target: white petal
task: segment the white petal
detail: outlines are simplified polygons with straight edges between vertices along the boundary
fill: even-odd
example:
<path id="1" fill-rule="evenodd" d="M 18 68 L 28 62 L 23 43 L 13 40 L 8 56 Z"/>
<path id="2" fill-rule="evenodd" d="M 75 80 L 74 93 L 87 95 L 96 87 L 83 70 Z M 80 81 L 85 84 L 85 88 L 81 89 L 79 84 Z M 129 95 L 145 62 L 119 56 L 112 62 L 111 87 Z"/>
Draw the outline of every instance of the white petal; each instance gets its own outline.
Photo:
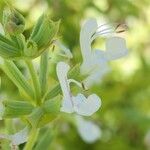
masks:
<path id="1" fill-rule="evenodd" d="M 103 67 L 103 66 L 106 62 L 107 61 L 105 57 L 105 52 L 102 50 L 97 50 L 93 49 L 90 55 L 90 58 L 85 61 L 83 61 L 83 62 L 80 69 L 82 75 L 83 74 L 84 75 L 91 74 L 91 72 L 95 71 L 93 70 L 98 70 L 99 68 L 97 67 L 101 66 L 102 69 Z"/>
<path id="2" fill-rule="evenodd" d="M 69 101 L 70 97 L 70 89 L 67 77 L 67 74 L 70 68 L 71 67 L 67 64 L 63 62 L 59 62 L 57 65 L 56 69 L 58 80 L 59 78 L 59 82 L 63 93 L 64 99 L 68 99 Z"/>
<path id="3" fill-rule="evenodd" d="M 101 104 L 101 99 L 95 94 L 90 95 L 87 99 L 83 94 L 78 94 L 77 96 L 73 98 L 74 106 L 75 111 L 79 114 L 85 116 L 90 116 L 96 112 L 100 108 Z"/>
<path id="4" fill-rule="evenodd" d="M 56 70 L 57 70 L 57 74 L 59 81 L 63 94 L 62 106 L 60 111 L 61 111 L 65 112 L 70 113 L 74 112 L 73 106 L 72 97 L 69 84 L 67 77 L 67 74 L 70 68 L 71 67 L 67 64 L 63 62 L 59 62 L 57 65 Z"/>
<path id="5" fill-rule="evenodd" d="M 126 47 L 126 43 L 124 39 L 120 37 L 111 37 L 113 38 L 108 38 L 106 42 L 106 55 L 108 60 L 118 59 L 119 58 L 124 56 L 128 54 L 128 51 Z"/>
<path id="6" fill-rule="evenodd" d="M 98 140 L 101 136 L 102 133 L 101 132 L 100 128 L 95 124 L 91 121 L 88 121 L 84 119 L 80 116 L 78 116 L 76 117 L 77 121 L 77 128 L 80 135 L 83 140 L 88 143 L 93 143 Z"/>
<path id="7" fill-rule="evenodd" d="M 11 135 L 5 135 L 1 134 L 0 137 L 2 139 L 6 139 L 12 142 L 10 143 L 13 145 L 19 145 L 26 142 L 28 138 L 28 136 L 29 130 L 27 126 L 25 129 L 24 127 L 24 129 L 20 131 L 15 134 Z"/>
<path id="8" fill-rule="evenodd" d="M 0 34 L 5 35 L 5 34 L 2 24 L 0 22 Z"/>
<path id="9" fill-rule="evenodd" d="M 12 144 L 15 145 L 19 145 L 26 142 L 28 138 L 28 134 L 29 130 L 27 127 L 17 133 L 13 135 L 10 136 L 12 140 Z"/>
<path id="10" fill-rule="evenodd" d="M 60 111 L 68 113 L 73 113 L 74 111 L 73 105 L 69 99 L 63 99 L 62 104 L 61 110 Z"/>
<path id="11" fill-rule="evenodd" d="M 59 55 L 70 58 L 70 59 L 74 57 L 73 56 L 70 50 L 71 49 L 69 49 L 63 45 L 60 41 L 57 40 L 53 43 L 56 45 L 62 50 L 62 54 L 61 52 Z"/>
<path id="12" fill-rule="evenodd" d="M 83 83 L 86 89 L 88 89 L 95 84 L 96 84 L 100 83 L 102 79 L 110 70 L 110 69 L 107 64 L 106 62 L 101 62 L 103 63 L 99 63 L 95 68 L 95 70 L 91 71 L 91 72 L 87 78 L 85 79 L 84 79 Z"/>
<path id="13" fill-rule="evenodd" d="M 84 61 L 88 60 L 90 58 L 91 52 L 91 37 L 94 33 L 96 30 L 98 26 L 96 20 L 97 19 L 90 19 L 88 20 L 87 20 L 83 26 L 82 26 L 80 34 L 80 44 L 82 56 Z"/>
<path id="14" fill-rule="evenodd" d="M 70 66 L 64 62 L 58 62 L 56 69 L 58 78 L 61 79 L 65 78 L 63 77 L 65 76 L 66 77 L 68 72 L 70 68 Z"/>
<path id="15" fill-rule="evenodd" d="M 91 37 L 93 33 L 94 34 L 95 33 L 98 27 L 98 25 L 96 19 L 92 18 L 90 19 L 88 19 L 84 24 L 81 29 L 80 35 L 82 36 L 82 34 L 86 35 Z"/>

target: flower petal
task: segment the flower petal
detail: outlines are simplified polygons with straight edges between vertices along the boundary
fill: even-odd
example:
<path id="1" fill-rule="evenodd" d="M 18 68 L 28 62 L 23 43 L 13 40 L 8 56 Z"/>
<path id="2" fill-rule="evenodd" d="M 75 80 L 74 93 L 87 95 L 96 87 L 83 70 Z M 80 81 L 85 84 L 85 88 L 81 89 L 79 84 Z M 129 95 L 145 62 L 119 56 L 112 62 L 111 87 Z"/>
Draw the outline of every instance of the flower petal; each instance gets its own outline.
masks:
<path id="1" fill-rule="evenodd" d="M 103 76 L 107 74 L 110 70 L 110 69 L 107 64 L 108 63 L 105 62 L 97 64 L 97 67 L 95 67 L 95 70 L 90 73 L 88 77 L 83 80 L 83 83 L 86 89 L 91 88 L 89 87 L 93 86 L 93 84 L 97 84 L 102 80 Z"/>
<path id="2" fill-rule="evenodd" d="M 76 112 L 81 115 L 86 116 L 91 116 L 93 114 L 100 108 L 101 104 L 101 99 L 95 94 L 90 95 L 87 99 L 83 94 L 78 94 L 77 96 L 73 98 L 75 112 Z"/>
<path id="3" fill-rule="evenodd" d="M 65 112 L 70 113 L 74 112 L 73 107 L 72 97 L 71 95 L 69 83 L 67 78 L 67 74 L 70 68 L 71 67 L 67 64 L 63 62 L 59 62 L 57 65 L 56 70 L 57 70 L 57 74 L 60 84 L 63 94 L 62 106 L 60 111 L 61 111 Z"/>
<path id="4" fill-rule="evenodd" d="M 106 56 L 108 60 L 112 60 L 117 59 L 124 56 L 128 54 L 128 51 L 126 47 L 126 43 L 124 39 L 120 37 L 111 37 L 113 38 L 108 38 L 106 42 Z"/>
<path id="5" fill-rule="evenodd" d="M 12 141 L 12 144 L 15 145 L 19 145 L 26 142 L 28 138 L 28 134 L 29 130 L 27 127 L 22 130 L 13 135 L 10 136 Z"/>
<path id="6" fill-rule="evenodd" d="M 101 132 L 100 128 L 95 124 L 91 121 L 88 121 L 84 119 L 80 116 L 76 116 L 77 123 L 77 127 L 79 134 L 84 141 L 88 143 L 93 143 L 98 140 L 101 136 L 102 133 Z"/>
<path id="7" fill-rule="evenodd" d="M 19 145 L 26 142 L 28 138 L 28 135 L 29 131 L 28 127 L 25 127 L 24 129 L 12 135 L 7 135 L 1 134 L 0 137 L 2 139 L 6 139 L 12 142 L 10 143 L 13 145 Z"/>
<path id="8" fill-rule="evenodd" d="M 63 62 L 59 62 L 57 65 L 56 69 L 58 80 L 59 78 L 59 82 L 63 93 L 64 99 L 68 99 L 69 101 L 70 97 L 70 89 L 67 79 L 67 74 L 70 68 L 71 67 L 67 64 Z"/>
<path id="9" fill-rule="evenodd" d="M 96 30 L 98 25 L 97 24 L 96 19 L 90 19 L 88 20 L 87 20 L 81 29 L 80 36 L 80 44 L 81 48 L 82 56 L 84 60 L 88 60 L 90 58 L 91 52 L 91 37 L 94 33 Z"/>
<path id="10" fill-rule="evenodd" d="M 69 49 L 63 45 L 60 41 L 56 40 L 54 43 L 55 45 L 59 47 L 62 51 L 59 55 L 72 59 L 70 58 L 73 58 L 73 56 L 70 50 L 71 49 Z"/>
<path id="11" fill-rule="evenodd" d="M 63 99 L 62 102 L 62 106 L 60 110 L 60 111 L 68 113 L 73 113 L 74 111 L 73 105 L 69 99 Z"/>

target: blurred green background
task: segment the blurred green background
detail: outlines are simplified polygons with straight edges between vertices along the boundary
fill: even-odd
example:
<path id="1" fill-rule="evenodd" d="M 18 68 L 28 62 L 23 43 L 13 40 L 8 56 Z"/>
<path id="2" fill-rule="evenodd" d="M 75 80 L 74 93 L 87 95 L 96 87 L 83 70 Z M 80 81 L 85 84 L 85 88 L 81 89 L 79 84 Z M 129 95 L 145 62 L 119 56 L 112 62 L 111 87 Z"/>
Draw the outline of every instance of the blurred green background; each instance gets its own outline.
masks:
<path id="1" fill-rule="evenodd" d="M 150 129 L 150 1 L 148 0 L 9 0 L 9 2 L 25 16 L 27 21 L 25 35 L 28 36 L 32 26 L 41 14 L 46 11 L 49 12 L 53 20 L 61 19 L 61 24 L 59 34 L 62 41 L 70 48 L 73 53 L 75 58 L 71 61 L 74 63 L 81 60 L 79 41 L 79 35 L 81 26 L 85 19 L 93 17 L 97 19 L 100 24 L 107 22 L 126 22 L 129 28 L 129 30 L 123 35 L 127 42 L 129 51 L 129 55 L 122 59 L 115 61 L 110 64 L 112 68 L 112 72 L 105 76 L 101 84 L 92 88 L 91 91 L 96 92 L 102 99 L 102 107 L 91 119 L 99 125 L 103 133 L 100 140 L 93 144 L 88 144 L 82 141 L 77 132 L 75 127 L 74 127 L 62 119 L 60 130 L 58 136 L 51 142 L 51 150 L 145 150 L 149 148 L 144 140 L 146 135 Z M 6 90 L 11 93 L 12 89 L 17 90 L 11 82 L 4 78 L 3 81 L 3 90 Z M 93 43 L 93 47 L 99 48 L 103 47 L 103 40 L 100 38 Z M 0 17 L 2 17 L 2 12 L 5 6 L 4 2 L 0 0 Z"/>

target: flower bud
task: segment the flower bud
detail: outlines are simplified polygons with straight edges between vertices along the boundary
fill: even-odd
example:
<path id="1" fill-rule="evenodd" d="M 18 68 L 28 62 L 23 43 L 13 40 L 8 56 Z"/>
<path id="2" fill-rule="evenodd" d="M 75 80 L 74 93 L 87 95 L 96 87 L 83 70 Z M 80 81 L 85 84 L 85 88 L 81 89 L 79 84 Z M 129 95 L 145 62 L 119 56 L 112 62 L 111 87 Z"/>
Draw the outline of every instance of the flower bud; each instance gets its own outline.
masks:
<path id="1" fill-rule="evenodd" d="M 39 55 L 45 50 L 47 49 L 45 48 L 48 48 L 58 31 L 59 27 L 60 21 L 56 22 L 53 22 L 48 15 L 43 14 L 38 20 L 34 28 L 33 29 L 32 33 L 30 37 L 30 40 L 34 41 L 37 45 L 38 47 L 38 51 Z"/>
<path id="2" fill-rule="evenodd" d="M 25 20 L 23 16 L 16 10 L 11 8 L 12 9 L 8 9 L 4 10 L 3 15 L 3 22 L 4 28 L 6 33 L 11 34 L 19 34 L 23 32 L 25 27 Z"/>

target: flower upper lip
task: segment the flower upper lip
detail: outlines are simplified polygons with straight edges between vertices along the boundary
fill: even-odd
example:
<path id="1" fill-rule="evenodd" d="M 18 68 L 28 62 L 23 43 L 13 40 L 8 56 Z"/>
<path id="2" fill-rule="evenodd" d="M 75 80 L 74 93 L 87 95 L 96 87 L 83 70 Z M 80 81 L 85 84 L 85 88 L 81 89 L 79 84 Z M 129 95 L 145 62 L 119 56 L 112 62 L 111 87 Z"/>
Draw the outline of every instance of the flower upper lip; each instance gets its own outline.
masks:
<path id="1" fill-rule="evenodd" d="M 112 36 L 106 39 L 106 46 L 105 44 L 106 49 L 105 51 L 101 50 L 93 50 L 91 46 L 92 41 L 99 36 L 101 36 L 104 34 L 111 33 L 111 34 L 116 32 L 116 29 L 110 28 L 110 27 L 105 29 L 98 32 L 97 29 L 99 28 L 96 20 L 94 19 L 91 19 L 87 20 L 81 29 L 80 36 L 80 41 L 81 51 L 83 59 L 83 62 L 80 69 L 81 74 L 89 76 L 83 82 L 87 88 L 88 88 L 98 81 L 110 70 L 108 66 L 108 62 L 112 60 L 114 60 L 120 58 L 124 56 L 128 53 L 128 51 L 126 47 L 126 43 L 124 39 L 120 37 L 114 37 Z"/>

